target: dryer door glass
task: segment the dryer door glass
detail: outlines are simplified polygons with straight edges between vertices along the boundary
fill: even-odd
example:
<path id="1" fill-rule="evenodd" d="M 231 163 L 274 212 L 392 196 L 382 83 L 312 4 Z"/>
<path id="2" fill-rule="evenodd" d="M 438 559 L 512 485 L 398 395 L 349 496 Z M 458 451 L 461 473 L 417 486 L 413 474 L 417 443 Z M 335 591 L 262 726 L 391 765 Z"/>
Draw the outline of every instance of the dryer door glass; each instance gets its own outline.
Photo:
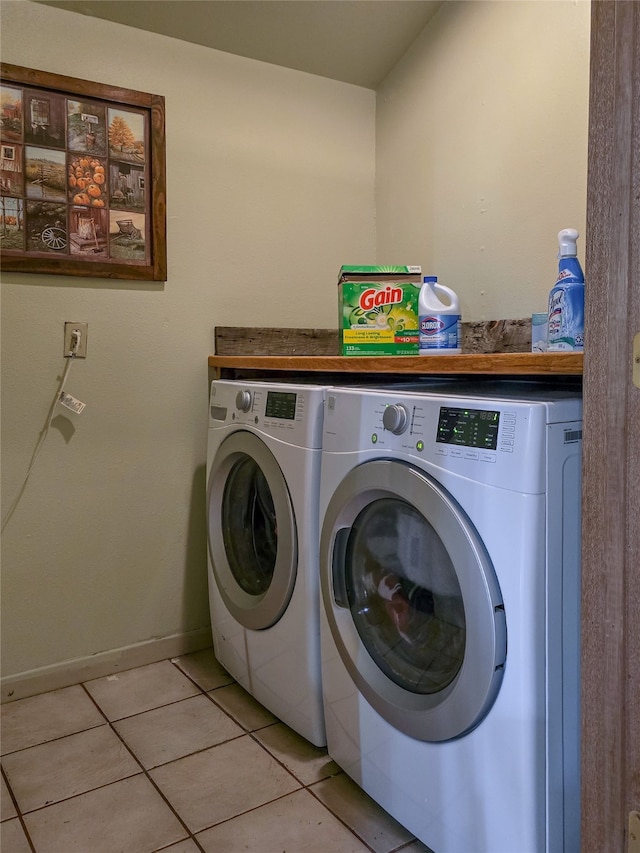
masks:
<path id="1" fill-rule="evenodd" d="M 407 502 L 393 498 L 372 501 L 359 514 L 351 527 L 346 556 L 346 591 L 353 620 L 364 646 L 383 672 L 398 685 L 415 693 L 428 694 L 438 692 L 451 683 L 460 669 L 464 658 L 466 631 L 463 599 L 453 563 L 442 541 L 430 523 Z"/>
<path id="2" fill-rule="evenodd" d="M 277 552 L 277 523 L 274 503 L 268 483 L 262 470 L 252 457 L 242 456 L 233 466 L 227 478 L 222 501 L 222 534 L 230 570 L 240 587 L 250 595 L 261 595 L 265 593 L 272 581 Z"/>

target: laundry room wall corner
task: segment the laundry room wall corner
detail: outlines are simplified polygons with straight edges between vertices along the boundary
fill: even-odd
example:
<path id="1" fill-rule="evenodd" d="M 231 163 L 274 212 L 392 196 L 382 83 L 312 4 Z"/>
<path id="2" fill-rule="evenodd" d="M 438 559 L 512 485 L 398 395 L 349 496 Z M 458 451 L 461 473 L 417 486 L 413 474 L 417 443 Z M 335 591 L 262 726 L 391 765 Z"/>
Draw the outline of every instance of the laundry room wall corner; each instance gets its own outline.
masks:
<path id="1" fill-rule="evenodd" d="M 1 54 L 3 62 L 164 96 L 166 112 L 168 278 L 161 284 L 2 271 L 2 504 L 7 508 L 20 488 L 62 370 L 64 321 L 88 322 L 88 358 L 73 363 L 67 391 L 87 404 L 82 415 L 64 415 L 75 429 L 68 442 L 56 421 L 2 538 L 2 675 L 12 681 L 41 672 L 61 674 L 108 655 L 137 661 L 135 649 L 172 651 L 176 641 L 210 633 L 207 597 L 203 474 L 207 437 L 206 357 L 212 352 L 212 332 L 216 325 L 330 326 L 335 320 L 335 275 L 345 258 L 370 258 L 375 252 L 374 205 L 375 94 L 371 90 L 284 68 L 39 3 L 2 0 Z"/>

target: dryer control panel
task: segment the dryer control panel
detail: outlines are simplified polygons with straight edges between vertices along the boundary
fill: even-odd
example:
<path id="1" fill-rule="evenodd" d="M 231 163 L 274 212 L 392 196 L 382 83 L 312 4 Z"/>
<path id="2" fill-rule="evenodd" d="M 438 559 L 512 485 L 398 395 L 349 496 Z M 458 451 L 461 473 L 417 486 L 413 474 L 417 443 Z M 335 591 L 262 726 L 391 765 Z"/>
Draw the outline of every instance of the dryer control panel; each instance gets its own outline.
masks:
<path id="1" fill-rule="evenodd" d="M 325 388 L 320 386 L 290 385 L 255 381 L 251 382 L 216 380 L 211 383 L 209 418 L 209 429 L 246 427 L 254 432 L 277 437 L 292 445 L 311 448 L 321 448 Z"/>

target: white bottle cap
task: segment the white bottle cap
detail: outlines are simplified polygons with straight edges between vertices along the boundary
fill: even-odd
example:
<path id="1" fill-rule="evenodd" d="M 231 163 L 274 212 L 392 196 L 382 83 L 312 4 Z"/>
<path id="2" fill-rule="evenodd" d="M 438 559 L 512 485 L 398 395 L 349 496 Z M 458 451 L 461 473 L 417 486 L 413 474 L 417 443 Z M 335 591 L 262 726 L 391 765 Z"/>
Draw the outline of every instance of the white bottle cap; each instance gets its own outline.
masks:
<path id="1" fill-rule="evenodd" d="M 559 248 L 559 253 L 558 257 L 573 257 L 577 256 L 577 244 L 576 242 L 579 236 L 579 232 L 575 229 L 570 228 L 561 230 L 558 234 Z"/>

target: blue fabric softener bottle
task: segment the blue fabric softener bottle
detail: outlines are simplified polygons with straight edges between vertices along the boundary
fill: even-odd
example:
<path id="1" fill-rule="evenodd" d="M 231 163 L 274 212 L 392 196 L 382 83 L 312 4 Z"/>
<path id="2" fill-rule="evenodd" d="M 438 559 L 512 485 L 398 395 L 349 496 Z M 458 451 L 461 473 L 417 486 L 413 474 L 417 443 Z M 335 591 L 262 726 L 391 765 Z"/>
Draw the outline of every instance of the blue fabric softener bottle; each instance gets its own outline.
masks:
<path id="1" fill-rule="evenodd" d="M 558 277 L 549 297 L 548 320 L 548 351 L 584 351 L 584 275 L 577 254 L 577 240 L 580 234 L 574 229 L 563 229 L 558 233 L 559 247 L 559 268 Z"/>

